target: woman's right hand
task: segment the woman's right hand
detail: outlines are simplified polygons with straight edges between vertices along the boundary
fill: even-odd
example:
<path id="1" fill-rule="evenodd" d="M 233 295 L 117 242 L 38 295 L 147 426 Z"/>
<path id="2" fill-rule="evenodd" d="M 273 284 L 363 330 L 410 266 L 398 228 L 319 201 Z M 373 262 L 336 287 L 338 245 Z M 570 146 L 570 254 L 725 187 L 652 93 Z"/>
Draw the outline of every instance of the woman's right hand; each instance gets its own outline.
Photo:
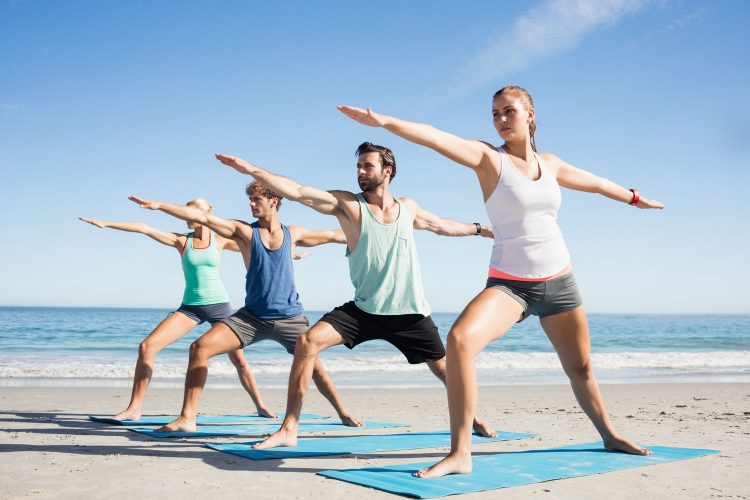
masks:
<path id="1" fill-rule="evenodd" d="M 385 124 L 384 116 L 376 113 L 370 108 L 365 109 L 341 105 L 336 108 L 347 116 L 363 125 L 374 127 L 383 127 Z"/>
<path id="2" fill-rule="evenodd" d="M 99 228 L 102 228 L 106 226 L 106 222 L 97 219 L 91 218 L 79 217 L 79 220 L 93 225 Z"/>
<path id="3" fill-rule="evenodd" d="M 142 208 L 152 210 L 159 210 L 161 206 L 159 202 L 149 200 L 141 198 L 134 196 L 130 196 L 128 199 L 139 205 Z"/>

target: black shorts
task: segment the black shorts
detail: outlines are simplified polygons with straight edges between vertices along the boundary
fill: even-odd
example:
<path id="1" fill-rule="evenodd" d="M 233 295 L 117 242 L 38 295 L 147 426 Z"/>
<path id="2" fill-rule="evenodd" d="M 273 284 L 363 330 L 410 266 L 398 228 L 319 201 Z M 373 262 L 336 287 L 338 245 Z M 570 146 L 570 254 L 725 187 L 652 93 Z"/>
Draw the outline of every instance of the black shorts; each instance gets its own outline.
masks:
<path id="1" fill-rule="evenodd" d="M 365 312 L 358 308 L 352 300 L 322 316 L 321 321 L 329 324 L 344 338 L 344 345 L 350 349 L 361 343 L 371 340 L 380 339 L 388 342 L 398 349 L 407 359 L 410 364 L 416 364 L 428 361 L 442 359 L 446 353 L 443 343 L 439 335 L 437 327 L 430 316 L 424 316 L 420 314 L 390 315 L 376 315 Z"/>

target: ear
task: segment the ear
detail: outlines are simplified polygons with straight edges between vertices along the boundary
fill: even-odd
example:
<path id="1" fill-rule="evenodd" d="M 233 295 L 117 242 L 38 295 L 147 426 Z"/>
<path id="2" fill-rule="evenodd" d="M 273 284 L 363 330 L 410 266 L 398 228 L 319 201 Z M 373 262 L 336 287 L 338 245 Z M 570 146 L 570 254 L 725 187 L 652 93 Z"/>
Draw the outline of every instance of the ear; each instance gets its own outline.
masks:
<path id="1" fill-rule="evenodd" d="M 528 110 L 528 119 L 529 123 L 533 122 L 535 119 L 535 110 L 533 107 Z"/>

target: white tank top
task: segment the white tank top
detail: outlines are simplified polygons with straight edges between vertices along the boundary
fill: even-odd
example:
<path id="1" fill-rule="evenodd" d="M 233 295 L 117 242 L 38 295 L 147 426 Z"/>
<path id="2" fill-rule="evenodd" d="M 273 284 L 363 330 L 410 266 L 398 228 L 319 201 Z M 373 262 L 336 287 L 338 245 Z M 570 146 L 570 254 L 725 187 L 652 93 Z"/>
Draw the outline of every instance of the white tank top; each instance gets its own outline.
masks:
<path id="1" fill-rule="evenodd" d="M 490 265 L 490 276 L 493 270 L 503 274 L 528 280 L 543 280 L 555 276 L 570 267 L 570 257 L 557 222 L 557 216 L 561 201 L 560 185 L 535 152 L 541 174 L 538 180 L 532 181 L 517 170 L 506 153 L 498 147 L 501 158 L 501 174 L 496 188 L 485 203 L 486 209 L 494 230 L 494 243 Z"/>

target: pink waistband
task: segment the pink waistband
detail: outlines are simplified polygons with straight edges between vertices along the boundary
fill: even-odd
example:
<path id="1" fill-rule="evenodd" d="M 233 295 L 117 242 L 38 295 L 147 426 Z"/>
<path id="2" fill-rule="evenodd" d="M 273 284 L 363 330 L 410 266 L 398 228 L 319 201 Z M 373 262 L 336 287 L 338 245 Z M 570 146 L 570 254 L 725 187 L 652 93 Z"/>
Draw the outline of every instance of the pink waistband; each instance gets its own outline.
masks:
<path id="1" fill-rule="evenodd" d="M 488 273 L 488 277 L 493 278 L 512 280 L 518 281 L 535 282 L 542 282 L 550 280 L 558 277 L 568 273 L 572 271 L 572 267 L 569 262 L 562 270 L 555 274 L 550 276 L 539 278 L 527 278 L 514 276 L 503 272 L 496 269 L 490 266 Z"/>

